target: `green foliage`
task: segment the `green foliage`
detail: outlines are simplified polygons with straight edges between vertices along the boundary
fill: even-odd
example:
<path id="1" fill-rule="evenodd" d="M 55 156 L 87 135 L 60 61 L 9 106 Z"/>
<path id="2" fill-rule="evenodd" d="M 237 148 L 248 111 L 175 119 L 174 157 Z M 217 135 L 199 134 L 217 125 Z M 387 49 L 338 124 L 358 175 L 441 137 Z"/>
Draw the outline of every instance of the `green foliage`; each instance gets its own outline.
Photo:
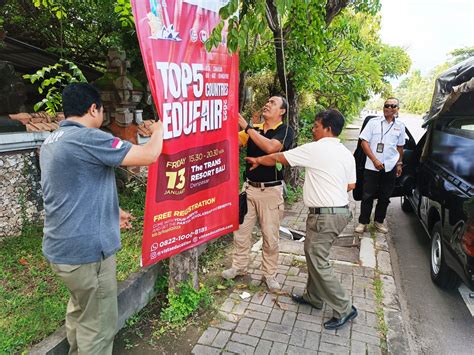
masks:
<path id="1" fill-rule="evenodd" d="M 453 60 L 451 61 L 453 65 L 458 63 L 469 58 L 474 57 L 474 46 L 470 47 L 467 47 L 456 49 L 452 51 L 449 53 L 453 58 Z"/>
<path id="2" fill-rule="evenodd" d="M 44 99 L 34 105 L 34 110 L 37 111 L 45 107 L 45 111 L 52 115 L 54 115 L 62 109 L 62 101 L 61 92 L 69 84 L 77 82 L 88 82 L 79 68 L 73 63 L 64 59 L 60 59 L 59 62 L 51 66 L 44 67 L 33 74 L 27 74 L 22 77 L 28 79 L 33 84 L 37 83 L 37 89 L 40 94 L 46 94 Z"/>
<path id="3" fill-rule="evenodd" d="M 395 91 L 395 96 L 399 98 L 401 102 L 401 109 L 413 113 L 422 114 L 429 110 L 434 89 L 436 78 L 453 64 L 450 62 L 445 62 L 432 70 L 427 75 L 423 76 L 419 70 L 412 71 L 409 76 L 403 79 Z"/>
<path id="4" fill-rule="evenodd" d="M 194 289 L 190 280 L 183 282 L 178 285 L 179 291 L 170 290 L 168 294 L 168 299 L 169 303 L 168 307 L 162 310 L 161 315 L 161 319 L 170 323 L 170 325 L 181 325 L 187 318 L 201 307 L 205 308 L 210 306 L 213 298 L 208 288 L 202 285 L 198 291 Z"/>
<path id="5" fill-rule="evenodd" d="M 287 186 L 287 194 L 286 201 L 288 204 L 292 204 L 299 200 L 302 196 L 303 191 L 301 186 L 296 186 L 296 187 L 288 185 Z"/>
<path id="6" fill-rule="evenodd" d="M 8 0 L 1 8 L 0 13 L 4 20 L 4 29 L 14 38 L 20 40 L 77 63 L 86 64 L 100 70 L 105 68 L 105 59 L 109 48 L 116 48 L 126 50 L 127 58 L 131 60 L 131 73 L 136 76 L 143 71 L 141 61 L 140 51 L 137 38 L 134 34 L 134 28 L 128 0 L 122 3 L 116 0 L 85 1 L 81 0 L 26 0 L 20 1 Z M 62 12 L 59 19 L 57 11 Z M 57 10 L 55 6 L 61 6 Z M 127 27 L 122 26 L 127 23 Z M 139 66 L 135 64 L 139 61 Z"/>
<path id="7" fill-rule="evenodd" d="M 33 4 L 36 8 L 41 9 L 43 8 L 50 12 L 55 17 L 60 20 L 64 18 L 67 18 L 67 12 L 66 8 L 63 3 L 65 3 L 65 0 L 64 2 L 60 0 L 59 1 L 49 0 L 31 0 Z"/>
<path id="8" fill-rule="evenodd" d="M 50 334 L 60 326 L 64 319 L 65 310 L 68 296 L 67 290 L 62 283 L 53 273 L 47 261 L 43 256 L 41 251 L 42 233 L 42 226 L 32 225 L 23 229 L 21 236 L 4 238 L 0 243 L 0 353 L 20 353 L 31 344 L 36 342 Z"/>
<path id="9" fill-rule="evenodd" d="M 117 0 L 117 3 L 116 3 L 113 11 L 119 15 L 119 19 L 121 23 L 122 27 L 126 28 L 129 27 L 134 28 L 134 19 L 131 6 L 131 2 L 128 0 Z"/>

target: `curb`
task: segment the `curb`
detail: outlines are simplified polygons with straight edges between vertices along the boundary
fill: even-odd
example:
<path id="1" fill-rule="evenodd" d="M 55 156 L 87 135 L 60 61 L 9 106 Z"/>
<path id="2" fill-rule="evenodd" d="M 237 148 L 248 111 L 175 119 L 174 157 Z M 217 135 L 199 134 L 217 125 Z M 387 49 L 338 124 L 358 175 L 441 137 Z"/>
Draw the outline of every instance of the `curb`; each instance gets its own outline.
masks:
<path id="1" fill-rule="evenodd" d="M 375 243 L 372 242 L 373 250 L 376 260 L 376 266 L 375 270 L 379 273 L 382 282 L 383 298 L 382 303 L 385 323 L 387 324 L 388 330 L 386 338 L 387 344 L 387 350 L 389 354 L 407 354 L 411 353 L 409 343 L 407 331 L 403 322 L 401 305 L 399 300 L 397 286 L 395 282 L 391 263 L 391 259 L 389 247 L 387 240 L 388 234 L 375 233 Z"/>
<path id="2" fill-rule="evenodd" d="M 143 269 L 130 275 L 125 281 L 119 283 L 118 288 L 118 310 L 119 316 L 116 333 L 124 326 L 127 319 L 131 316 L 139 311 L 147 305 L 150 300 L 156 293 L 154 286 L 158 276 L 162 274 L 161 262 Z M 27 353 L 34 355 L 60 355 L 67 354 L 69 349 L 69 345 L 66 338 L 66 332 L 65 325 L 63 325 L 51 335 L 30 349 Z"/>

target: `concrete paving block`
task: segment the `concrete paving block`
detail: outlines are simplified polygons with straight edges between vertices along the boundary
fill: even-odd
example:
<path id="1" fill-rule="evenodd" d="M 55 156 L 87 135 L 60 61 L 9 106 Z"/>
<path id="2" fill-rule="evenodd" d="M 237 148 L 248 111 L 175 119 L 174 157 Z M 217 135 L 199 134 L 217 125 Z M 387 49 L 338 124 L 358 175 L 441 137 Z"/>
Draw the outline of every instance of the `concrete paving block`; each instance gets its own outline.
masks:
<path id="1" fill-rule="evenodd" d="M 377 337 L 379 336 L 379 333 L 376 327 L 371 327 L 366 325 L 358 324 L 353 324 L 352 326 L 352 330 L 355 331 L 366 334 L 371 335 Z"/>
<path id="2" fill-rule="evenodd" d="M 382 302 L 385 307 L 390 308 L 397 310 L 400 310 L 400 305 L 398 297 L 398 294 L 395 282 L 393 276 L 383 275 L 381 276 L 383 295 L 383 300 Z"/>
<path id="3" fill-rule="evenodd" d="M 287 344 L 289 341 L 290 335 L 288 334 L 284 334 L 267 330 L 264 330 L 261 337 L 262 339 L 269 340 L 275 342 L 279 342 Z"/>
<path id="4" fill-rule="evenodd" d="M 356 340 L 352 339 L 351 342 L 351 355 L 353 354 L 356 355 L 366 355 L 367 348 L 366 343 Z"/>
<path id="5" fill-rule="evenodd" d="M 201 355 L 217 355 L 221 354 L 221 351 L 222 350 L 198 344 L 194 346 L 194 347 L 192 350 L 192 354 Z"/>
<path id="6" fill-rule="evenodd" d="M 298 329 L 293 329 L 292 334 L 291 333 L 289 344 L 301 347 L 303 347 L 305 343 L 306 339 L 306 330 L 297 328 Z"/>
<path id="7" fill-rule="evenodd" d="M 253 295 L 253 296 L 250 302 L 253 303 L 257 304 L 261 304 L 263 301 L 266 295 L 263 291 L 260 291 Z"/>
<path id="8" fill-rule="evenodd" d="M 267 323 L 265 327 L 265 330 L 269 330 L 269 331 L 281 333 L 290 335 L 292 332 L 292 327 L 284 325 L 272 323 Z"/>
<path id="9" fill-rule="evenodd" d="M 285 343 L 274 342 L 271 350 L 270 355 L 284 355 L 286 354 L 287 346 L 289 346 Z"/>
<path id="10" fill-rule="evenodd" d="M 236 342 L 249 345 L 254 347 L 258 344 L 259 340 L 259 338 L 243 334 L 233 333 L 235 334 L 232 334 L 231 340 Z"/>
<path id="11" fill-rule="evenodd" d="M 365 267 L 364 269 L 363 267 L 364 275 L 364 276 L 370 278 L 374 278 L 375 276 L 375 270 L 373 268 L 369 268 Z"/>
<path id="12" fill-rule="evenodd" d="M 297 346 L 291 345 L 290 345 L 287 350 L 287 354 L 290 355 L 315 355 L 320 354 L 315 350 L 305 349 Z"/>
<path id="13" fill-rule="evenodd" d="M 225 349 L 231 352 L 239 354 L 252 355 L 254 354 L 255 348 L 249 345 L 247 345 L 231 341 L 229 341 Z"/>
<path id="14" fill-rule="evenodd" d="M 267 355 L 270 353 L 272 345 L 272 342 L 267 340 L 260 339 L 258 344 L 255 350 L 255 355 Z"/>
<path id="15" fill-rule="evenodd" d="M 298 312 L 301 314 L 303 314 L 310 315 L 313 307 L 311 305 L 305 304 L 300 304 L 298 308 Z"/>
<path id="16" fill-rule="evenodd" d="M 375 246 L 377 250 L 389 251 L 389 248 L 386 236 L 382 234 L 377 235 L 375 245 Z"/>
<path id="17" fill-rule="evenodd" d="M 273 309 L 270 314 L 269 320 L 268 320 L 269 322 L 278 323 L 278 324 L 281 323 L 283 317 L 284 311 L 279 309 Z"/>
<path id="18" fill-rule="evenodd" d="M 231 299 L 227 298 L 221 306 L 220 309 L 223 312 L 230 312 L 233 308 L 235 305 L 235 301 Z"/>
<path id="19" fill-rule="evenodd" d="M 212 343 L 212 346 L 218 348 L 224 348 L 224 347 L 229 339 L 230 335 L 231 337 L 232 332 L 224 330 L 220 330 L 219 332 Z"/>
<path id="20" fill-rule="evenodd" d="M 346 347 L 332 344 L 321 341 L 320 344 L 319 348 L 319 352 L 325 352 L 333 354 L 349 354 L 350 350 L 349 347 Z"/>
<path id="21" fill-rule="evenodd" d="M 251 327 L 249 331 L 248 330 L 248 334 L 255 337 L 260 338 L 263 332 L 263 329 L 259 328 L 257 328 Z"/>
<path id="22" fill-rule="evenodd" d="M 208 345 L 212 344 L 212 343 L 219 331 L 219 329 L 211 327 L 208 328 L 208 329 L 204 331 L 204 332 L 201 336 L 198 341 L 198 343 L 206 345 Z"/>
<path id="23" fill-rule="evenodd" d="M 378 346 L 380 346 L 380 340 L 379 336 L 374 336 L 358 332 L 353 330 L 352 333 L 352 339 L 356 339 L 364 342 L 368 344 L 372 344 Z"/>
<path id="24" fill-rule="evenodd" d="M 271 313 L 273 308 L 261 305 L 255 304 L 250 303 L 247 308 L 247 309 L 269 314 Z"/>
<path id="25" fill-rule="evenodd" d="M 374 243 L 372 238 L 362 237 L 361 240 L 361 247 L 359 256 L 361 265 L 367 267 L 376 268 L 376 263 L 375 250 Z"/>
<path id="26" fill-rule="evenodd" d="M 285 313 L 282 319 L 281 324 L 283 325 L 287 325 L 293 327 L 294 324 L 296 319 L 296 312 L 290 311 L 285 311 Z"/>
<path id="27" fill-rule="evenodd" d="M 235 329 L 236 332 L 241 333 L 247 333 L 249 330 L 254 320 L 255 319 L 249 318 L 242 318 L 238 323 L 236 328 Z"/>
<path id="28" fill-rule="evenodd" d="M 402 318 L 400 311 L 391 309 L 384 308 L 384 318 L 387 325 L 388 326 L 387 341 L 388 352 L 392 354 L 407 354 L 411 351 L 407 340 L 407 332 L 404 326 Z"/>
<path id="29" fill-rule="evenodd" d="M 248 310 L 246 313 L 246 317 L 252 318 L 260 320 L 267 321 L 269 317 L 269 314 L 265 313 L 257 312 L 259 311 Z"/>
<path id="30" fill-rule="evenodd" d="M 393 274 L 392 269 L 390 256 L 389 252 L 385 251 L 378 251 L 376 255 L 377 261 L 377 267 L 380 273 L 387 275 L 391 275 Z"/>
<path id="31" fill-rule="evenodd" d="M 215 327 L 220 329 L 229 330 L 234 330 L 238 324 L 230 322 L 223 320 L 219 320 L 217 324 L 215 324 Z"/>
<path id="32" fill-rule="evenodd" d="M 323 323 L 322 322 L 322 317 L 321 310 L 318 310 L 319 312 L 315 314 L 310 315 L 301 313 L 297 314 L 297 320 L 319 324 Z"/>
<path id="33" fill-rule="evenodd" d="M 332 334 L 331 334 L 326 333 L 321 335 L 321 342 L 348 347 L 350 344 L 350 339 Z"/>
<path id="34" fill-rule="evenodd" d="M 296 319 L 294 326 L 295 328 L 299 328 L 304 329 L 311 331 L 321 331 L 321 325 L 315 323 L 297 320 Z"/>
<path id="35" fill-rule="evenodd" d="M 382 348 L 381 350 L 380 346 L 376 346 L 371 344 L 367 344 L 367 355 L 382 355 Z"/>

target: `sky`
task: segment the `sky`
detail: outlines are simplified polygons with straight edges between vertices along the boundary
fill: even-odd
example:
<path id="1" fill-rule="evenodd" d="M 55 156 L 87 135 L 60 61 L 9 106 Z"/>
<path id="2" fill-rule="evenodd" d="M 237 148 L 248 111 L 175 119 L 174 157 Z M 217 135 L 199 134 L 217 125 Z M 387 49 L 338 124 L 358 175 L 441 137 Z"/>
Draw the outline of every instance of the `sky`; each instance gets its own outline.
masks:
<path id="1" fill-rule="evenodd" d="M 443 63 L 451 57 L 447 53 L 458 48 L 474 46 L 474 0 L 381 0 L 382 6 L 382 20 L 381 37 L 383 42 L 390 45 L 397 45 L 403 47 L 408 53 L 412 61 L 411 70 L 420 69 L 422 74 L 426 74 L 436 66 Z"/>

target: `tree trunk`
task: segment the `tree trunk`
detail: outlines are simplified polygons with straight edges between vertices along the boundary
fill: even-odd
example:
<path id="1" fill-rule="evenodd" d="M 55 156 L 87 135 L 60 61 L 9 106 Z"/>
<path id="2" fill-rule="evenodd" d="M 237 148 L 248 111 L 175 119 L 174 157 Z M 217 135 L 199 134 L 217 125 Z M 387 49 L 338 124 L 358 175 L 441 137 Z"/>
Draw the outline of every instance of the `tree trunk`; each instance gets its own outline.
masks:
<path id="1" fill-rule="evenodd" d="M 247 101 L 247 93 L 245 85 L 245 83 L 247 76 L 247 71 L 241 71 L 239 75 L 239 112 L 242 112 L 243 108 L 245 105 Z"/>
<path id="2" fill-rule="evenodd" d="M 169 261 L 169 289 L 178 290 L 178 283 L 191 279 L 193 287 L 197 290 L 199 286 L 198 279 L 198 248 L 196 247 L 185 251 L 171 257 Z"/>
<path id="3" fill-rule="evenodd" d="M 298 113 L 299 115 L 298 97 L 297 93 L 291 80 L 287 81 L 287 96 L 289 108 L 288 117 L 288 123 L 294 130 L 295 134 L 294 143 L 295 147 L 298 140 L 299 132 L 299 122 Z M 286 183 L 290 186 L 298 186 L 300 182 L 300 170 L 295 168 L 286 168 L 284 174 L 284 178 Z"/>
<path id="4" fill-rule="evenodd" d="M 288 104 L 288 111 L 286 116 L 288 121 L 289 126 L 293 128 L 295 135 L 294 142 L 296 143 L 298 138 L 299 132 L 298 105 L 298 94 L 293 82 L 291 79 L 291 73 L 286 73 L 285 70 L 284 45 L 284 39 L 282 36 L 281 24 L 278 17 L 278 11 L 272 0 L 267 0 L 267 4 L 269 11 L 269 15 L 267 12 L 267 19 L 269 26 L 273 33 L 276 58 L 277 73 L 281 87 L 286 93 Z M 285 182 L 291 186 L 296 186 L 299 181 L 299 172 L 295 169 L 285 169 Z"/>

